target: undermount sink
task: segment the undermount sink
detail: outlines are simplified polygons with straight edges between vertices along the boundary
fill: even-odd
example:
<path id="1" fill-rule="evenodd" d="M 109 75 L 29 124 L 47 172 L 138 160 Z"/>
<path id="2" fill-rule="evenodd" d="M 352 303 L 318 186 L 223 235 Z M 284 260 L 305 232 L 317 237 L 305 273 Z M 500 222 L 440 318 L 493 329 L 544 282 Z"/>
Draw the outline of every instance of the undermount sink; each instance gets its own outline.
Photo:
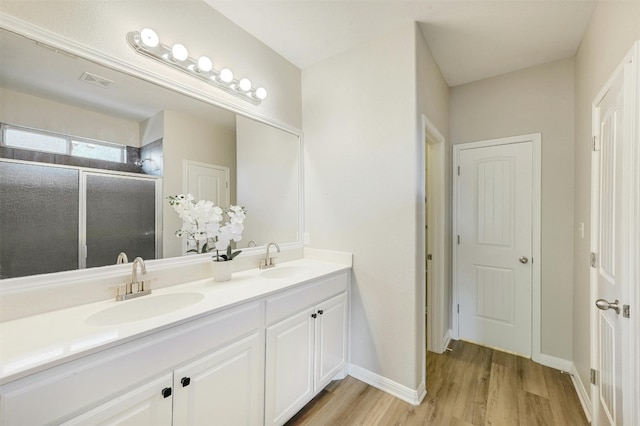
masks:
<path id="1" fill-rule="evenodd" d="M 265 270 L 264 272 L 260 273 L 260 276 L 264 278 L 270 278 L 275 279 L 286 278 L 296 276 L 308 272 L 309 268 L 301 266 L 285 266 L 279 267 L 277 266 L 272 269 Z"/>
<path id="2" fill-rule="evenodd" d="M 200 301 L 204 298 L 203 294 L 195 292 L 186 292 L 182 293 L 174 293 L 168 294 L 143 296 L 139 298 L 121 302 L 115 302 L 117 304 L 102 310 L 92 315 L 85 320 L 86 324 L 96 326 L 104 326 L 121 324 L 146 319 L 165 314 L 190 306 Z"/>

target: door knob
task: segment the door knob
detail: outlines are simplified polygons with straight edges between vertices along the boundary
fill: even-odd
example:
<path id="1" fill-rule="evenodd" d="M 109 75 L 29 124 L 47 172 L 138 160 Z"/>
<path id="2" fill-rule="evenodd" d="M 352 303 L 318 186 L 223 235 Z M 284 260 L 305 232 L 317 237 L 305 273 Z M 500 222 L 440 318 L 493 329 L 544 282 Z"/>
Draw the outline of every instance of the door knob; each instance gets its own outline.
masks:
<path id="1" fill-rule="evenodd" d="M 596 307 L 599 309 L 603 310 L 607 310 L 611 309 L 615 311 L 618 315 L 620 312 L 619 300 L 617 299 L 612 303 L 604 299 L 598 299 L 595 303 Z"/>
<path id="2" fill-rule="evenodd" d="M 519 259 L 520 263 L 524 264 L 528 263 L 528 258 L 524 256 L 521 256 Z"/>

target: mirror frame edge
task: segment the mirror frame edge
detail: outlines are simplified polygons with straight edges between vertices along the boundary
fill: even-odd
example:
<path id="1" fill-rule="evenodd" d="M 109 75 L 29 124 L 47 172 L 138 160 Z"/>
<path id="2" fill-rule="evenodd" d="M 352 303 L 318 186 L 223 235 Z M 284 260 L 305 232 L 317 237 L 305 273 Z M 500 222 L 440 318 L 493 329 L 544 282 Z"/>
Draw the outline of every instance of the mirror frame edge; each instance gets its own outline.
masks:
<path id="1" fill-rule="evenodd" d="M 273 119 L 258 112 L 245 108 L 182 83 L 176 82 L 126 61 L 84 45 L 0 11 L 0 28 L 77 56 L 135 77 L 215 106 L 226 109 L 234 113 L 284 131 L 298 137 L 299 142 L 298 159 L 299 163 L 298 174 L 299 193 L 298 198 L 298 240 L 280 244 L 282 249 L 304 249 L 303 237 L 305 228 L 304 219 L 304 143 L 303 132 L 299 129 Z M 121 274 L 119 265 L 109 265 L 107 266 L 12 278 L 0 281 L 0 294 L 18 290 L 22 291 L 32 288 L 52 285 L 64 281 L 68 282 L 71 276 L 75 279 L 95 278 Z M 162 268 L 200 262 L 209 257 L 208 253 L 194 256 L 183 256 L 164 259 L 153 259 L 151 265 Z M 258 254 L 265 250 L 263 246 L 242 249 L 244 255 Z"/>

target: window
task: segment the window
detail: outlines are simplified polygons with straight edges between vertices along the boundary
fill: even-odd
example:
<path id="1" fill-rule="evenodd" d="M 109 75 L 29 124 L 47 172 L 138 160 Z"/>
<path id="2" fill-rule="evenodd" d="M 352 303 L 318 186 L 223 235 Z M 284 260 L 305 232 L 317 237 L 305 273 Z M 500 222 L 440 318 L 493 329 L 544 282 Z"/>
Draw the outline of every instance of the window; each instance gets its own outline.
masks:
<path id="1" fill-rule="evenodd" d="M 73 137 L 66 135 L 52 133 L 38 130 L 19 127 L 2 124 L 2 145 L 12 148 L 24 149 L 57 154 L 71 155 L 72 156 L 116 162 L 122 163 L 126 163 L 126 146 L 105 142 Z"/>

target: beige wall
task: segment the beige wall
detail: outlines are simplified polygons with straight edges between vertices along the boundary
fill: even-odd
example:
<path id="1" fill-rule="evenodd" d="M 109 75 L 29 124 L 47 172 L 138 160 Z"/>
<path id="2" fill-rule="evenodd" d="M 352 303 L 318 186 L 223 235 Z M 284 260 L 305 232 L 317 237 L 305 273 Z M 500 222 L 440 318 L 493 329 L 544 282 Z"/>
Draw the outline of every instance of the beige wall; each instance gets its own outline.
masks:
<path id="1" fill-rule="evenodd" d="M 182 224 L 173 208 L 169 206 L 166 197 L 170 195 L 176 195 L 184 192 L 184 160 L 188 160 L 215 165 L 228 167 L 230 172 L 231 202 L 235 202 L 236 174 L 236 162 L 235 129 L 231 129 L 214 126 L 193 116 L 169 110 L 164 110 L 164 135 L 163 140 L 164 162 L 163 189 L 163 257 L 173 257 L 182 255 L 182 247 L 180 238 L 175 237 L 174 232 L 180 228 Z"/>
<path id="2" fill-rule="evenodd" d="M 139 126 L 138 122 L 115 117 L 66 104 L 0 87 L 0 122 L 69 135 L 137 147 L 141 146 Z"/>
<path id="3" fill-rule="evenodd" d="M 598 3 L 577 53 L 576 58 L 576 110 L 575 133 L 576 138 L 575 155 L 575 190 L 574 219 L 576 224 L 585 223 L 585 239 L 577 235 L 574 241 L 574 281 L 573 320 L 574 324 L 573 343 L 573 360 L 580 378 L 585 389 L 589 390 L 590 348 L 590 310 L 592 306 L 589 283 L 590 223 L 591 126 L 591 106 L 595 97 L 636 40 L 640 40 L 640 1 L 606 1 Z"/>
<path id="4" fill-rule="evenodd" d="M 417 312 L 415 302 L 420 294 L 416 279 L 418 265 L 425 265 L 416 250 L 419 163 L 416 111 L 415 58 L 415 26 L 408 26 L 303 70 L 303 107 L 305 142 L 306 227 L 313 247 L 354 252 L 354 266 L 351 308 L 351 360 L 353 365 L 415 390 L 421 381 L 421 360 L 415 355 L 421 352 L 417 338 L 423 320 Z"/>
<path id="5" fill-rule="evenodd" d="M 572 333 L 573 269 L 571 263 L 574 236 L 573 207 L 574 93 L 574 59 L 570 58 L 451 88 L 450 121 L 450 134 L 453 144 L 533 133 L 542 132 L 541 266 L 541 353 L 570 361 L 572 357 Z"/>

